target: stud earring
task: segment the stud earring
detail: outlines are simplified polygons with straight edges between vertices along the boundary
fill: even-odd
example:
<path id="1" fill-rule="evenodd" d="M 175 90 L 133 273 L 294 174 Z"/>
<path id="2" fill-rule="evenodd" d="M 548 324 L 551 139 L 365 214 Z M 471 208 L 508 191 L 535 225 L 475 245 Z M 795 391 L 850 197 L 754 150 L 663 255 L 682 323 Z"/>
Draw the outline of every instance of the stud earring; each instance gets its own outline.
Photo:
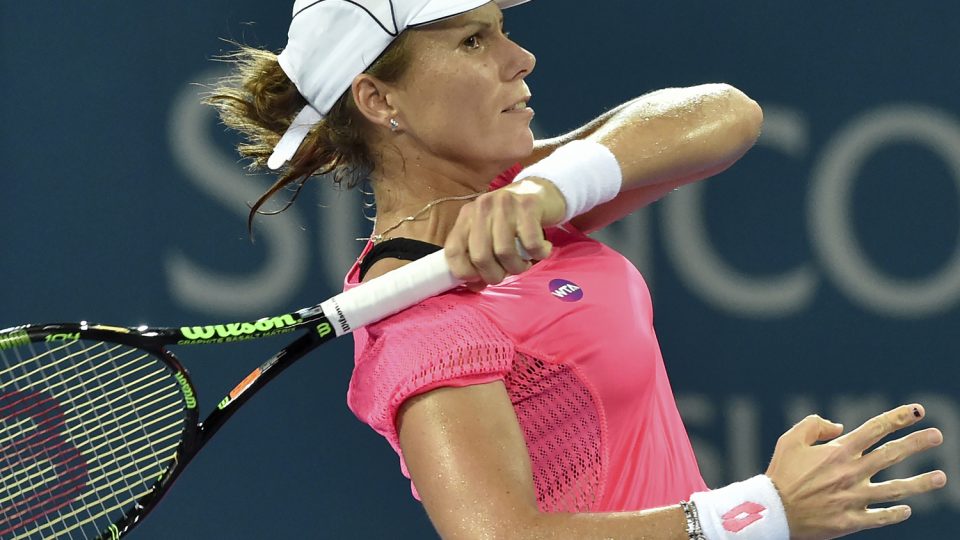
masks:
<path id="1" fill-rule="evenodd" d="M 400 126 L 398 121 L 395 118 L 391 118 L 389 121 L 390 129 L 393 133 L 398 131 Z"/>

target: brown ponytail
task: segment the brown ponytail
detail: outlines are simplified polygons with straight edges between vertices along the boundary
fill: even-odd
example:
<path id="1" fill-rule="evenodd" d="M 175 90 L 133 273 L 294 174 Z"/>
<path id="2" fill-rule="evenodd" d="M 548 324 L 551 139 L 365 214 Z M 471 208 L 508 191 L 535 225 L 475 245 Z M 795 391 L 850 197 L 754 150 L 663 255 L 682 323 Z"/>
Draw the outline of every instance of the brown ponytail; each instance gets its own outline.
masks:
<path id="1" fill-rule="evenodd" d="M 273 149 L 296 115 L 308 103 L 282 70 L 273 52 L 240 45 L 239 49 L 220 58 L 234 66 L 232 73 L 218 81 L 203 101 L 218 110 L 221 121 L 228 127 L 241 133 L 246 140 L 236 148 L 242 157 L 250 160 L 250 170 L 264 170 Z M 330 174 L 336 185 L 353 188 L 369 177 L 376 164 L 367 143 L 367 123 L 356 107 L 352 94 L 349 89 L 335 104 L 325 118 L 312 129 L 297 152 L 281 172 L 276 182 L 252 204 L 247 227 L 252 230 L 253 219 L 265 202 L 282 189 L 295 185 L 295 194 L 281 211 L 293 203 L 306 181 L 315 176 Z M 405 72 L 410 62 L 405 45 L 408 33 L 404 31 L 366 72 L 386 82 L 396 82 Z"/>

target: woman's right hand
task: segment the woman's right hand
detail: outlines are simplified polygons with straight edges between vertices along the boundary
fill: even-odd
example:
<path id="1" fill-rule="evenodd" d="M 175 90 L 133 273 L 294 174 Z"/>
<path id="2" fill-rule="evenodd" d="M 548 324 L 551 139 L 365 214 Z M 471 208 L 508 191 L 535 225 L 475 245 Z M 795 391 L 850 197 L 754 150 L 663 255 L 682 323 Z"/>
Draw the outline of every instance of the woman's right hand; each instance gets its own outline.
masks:
<path id="1" fill-rule="evenodd" d="M 808 416 L 780 437 L 766 474 L 778 489 L 786 511 L 792 540 L 818 540 L 835 538 L 866 529 L 875 528 L 902 522 L 910 516 L 910 508 L 905 505 L 882 508 L 867 508 L 874 504 L 898 501 L 910 496 L 942 488 L 947 481 L 943 471 L 933 471 L 910 478 L 871 483 L 872 476 L 912 455 L 940 445 L 943 440 L 942 432 L 935 428 L 924 429 L 886 443 L 868 452 L 880 440 L 896 431 L 914 425 L 926 415 L 923 407 L 917 404 L 902 406 L 870 419 L 854 431 L 841 436 L 843 427 L 816 416 Z"/>
<path id="2" fill-rule="evenodd" d="M 552 244 L 545 239 L 543 227 L 558 224 L 564 216 L 566 202 L 560 192 L 550 181 L 532 177 L 485 194 L 462 207 L 452 230 L 448 235 L 444 246 L 448 264 L 454 276 L 471 284 L 472 289 L 479 290 L 488 284 L 499 284 L 506 276 L 521 273 L 529 268 L 530 262 L 523 260 L 517 249 L 518 242 L 533 260 L 543 260 L 551 254 Z"/>

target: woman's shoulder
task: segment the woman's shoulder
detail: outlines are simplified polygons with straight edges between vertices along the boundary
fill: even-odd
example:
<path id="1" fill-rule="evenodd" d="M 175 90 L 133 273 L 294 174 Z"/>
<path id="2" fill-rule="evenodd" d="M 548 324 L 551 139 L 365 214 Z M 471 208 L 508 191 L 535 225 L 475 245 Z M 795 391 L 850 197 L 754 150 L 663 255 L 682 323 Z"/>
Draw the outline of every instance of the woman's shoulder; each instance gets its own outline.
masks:
<path id="1" fill-rule="evenodd" d="M 501 378 L 512 368 L 516 345 L 488 318 L 471 304 L 470 299 L 475 293 L 464 291 L 444 294 L 427 300 L 355 332 L 355 364 L 348 391 L 348 404 L 356 415 L 382 433 L 395 437 L 393 421 L 400 405 L 408 398 L 441 386 L 464 386 Z"/>

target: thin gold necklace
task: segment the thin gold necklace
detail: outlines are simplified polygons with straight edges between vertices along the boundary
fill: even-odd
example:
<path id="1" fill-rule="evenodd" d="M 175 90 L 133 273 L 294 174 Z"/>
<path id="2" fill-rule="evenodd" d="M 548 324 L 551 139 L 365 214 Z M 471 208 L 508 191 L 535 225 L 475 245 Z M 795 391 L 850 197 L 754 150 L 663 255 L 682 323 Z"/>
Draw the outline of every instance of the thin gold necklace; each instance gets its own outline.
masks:
<path id="1" fill-rule="evenodd" d="M 441 203 L 451 201 L 459 201 L 470 200 L 478 197 L 486 192 L 485 191 L 472 194 L 459 196 L 452 196 L 440 198 L 429 202 L 418 212 L 402 219 L 395 224 L 378 234 L 373 235 L 368 238 L 358 238 L 358 240 L 369 240 L 376 244 L 383 241 L 385 235 L 396 229 L 405 223 L 415 221 L 435 206 Z M 373 228 L 376 229 L 376 221 Z"/>

